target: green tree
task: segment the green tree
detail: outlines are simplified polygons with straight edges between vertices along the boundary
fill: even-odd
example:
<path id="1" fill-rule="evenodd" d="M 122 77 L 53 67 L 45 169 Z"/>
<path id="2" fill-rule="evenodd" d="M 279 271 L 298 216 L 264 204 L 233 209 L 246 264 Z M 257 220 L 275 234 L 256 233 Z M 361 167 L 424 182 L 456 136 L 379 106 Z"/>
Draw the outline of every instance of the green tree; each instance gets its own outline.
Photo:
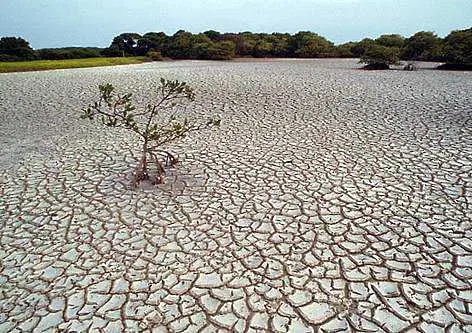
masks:
<path id="1" fill-rule="evenodd" d="M 352 49 L 358 44 L 354 42 L 348 42 L 346 43 L 335 46 L 335 56 L 341 58 L 346 58 L 355 57 L 353 51 L 352 53 Z"/>
<path id="2" fill-rule="evenodd" d="M 271 56 L 278 57 L 285 57 L 290 56 L 290 34 L 286 33 L 285 34 L 279 33 L 274 33 L 269 36 L 268 41 L 272 43 L 272 51 Z"/>
<path id="3" fill-rule="evenodd" d="M 422 31 L 416 33 L 410 37 L 405 41 L 404 47 L 402 51 L 402 57 L 403 59 L 416 61 L 417 60 L 429 61 L 434 60 L 441 60 L 441 49 L 442 45 L 441 39 L 437 37 L 437 35 L 432 32 Z"/>
<path id="4" fill-rule="evenodd" d="M 244 39 L 240 34 L 228 33 L 226 33 L 221 35 L 219 39 L 222 41 L 229 41 L 233 42 L 236 48 L 235 51 L 235 55 L 241 55 L 245 52 L 245 48 Z"/>
<path id="5" fill-rule="evenodd" d="M 400 59 L 399 56 L 399 50 L 394 47 L 388 47 L 380 45 L 375 44 L 367 47 L 364 52 L 359 61 L 367 65 L 363 68 L 370 69 L 388 69 L 390 65 L 398 64 Z"/>
<path id="6" fill-rule="evenodd" d="M 273 45 L 272 43 L 268 41 L 263 39 L 259 39 L 256 43 L 253 48 L 253 56 L 256 57 L 268 57 L 272 55 L 273 53 Z"/>
<path id="7" fill-rule="evenodd" d="M 221 36 L 221 33 L 217 31 L 213 30 L 207 30 L 209 31 L 205 31 L 204 33 L 210 40 L 215 41 L 219 40 Z"/>
<path id="8" fill-rule="evenodd" d="M 122 94 L 116 94 L 115 89 L 111 84 L 99 85 L 99 98 L 83 110 L 82 119 L 93 120 L 97 117 L 105 126 L 125 128 L 138 136 L 142 144 L 141 158 L 139 164 L 134 173 L 132 183 L 136 188 L 142 180 L 150 180 L 149 161 L 153 162 L 156 172 L 151 183 L 158 184 L 163 183 L 165 172 L 164 167 L 159 159 L 159 155 L 165 155 L 165 166 L 174 166 L 178 161 L 176 157 L 167 151 L 162 149 L 165 145 L 183 138 L 191 132 L 202 130 L 220 123 L 220 119 L 210 119 L 200 123 L 194 119 L 189 119 L 182 114 L 182 106 L 187 102 L 193 101 L 195 97 L 194 91 L 187 83 L 178 81 L 171 81 L 161 78 L 160 83 L 157 87 L 157 98 L 150 100 L 140 112 L 133 104 L 131 93 Z"/>
<path id="9" fill-rule="evenodd" d="M 362 56 L 365 53 L 366 49 L 374 45 L 375 45 L 375 41 L 369 38 L 364 38 L 364 39 L 358 42 L 350 42 L 352 43 L 351 48 L 351 52 L 353 56 L 357 58 Z"/>
<path id="10" fill-rule="evenodd" d="M 139 56 L 143 56 L 147 54 L 150 50 L 154 50 L 154 43 L 149 39 L 142 37 L 141 38 L 137 40 L 136 45 L 134 49 L 134 55 Z"/>
<path id="11" fill-rule="evenodd" d="M 323 37 L 315 33 L 307 31 L 301 31 L 294 35 L 291 39 L 291 43 L 292 53 L 299 57 L 305 58 L 309 58 L 326 57 L 333 52 L 334 47 L 333 43 L 327 40 Z"/>
<path id="12" fill-rule="evenodd" d="M 148 46 L 150 46 L 149 50 L 153 49 L 155 51 L 161 52 L 162 56 L 167 56 L 167 52 L 168 46 L 170 39 L 169 35 L 168 37 L 164 32 L 148 32 L 142 36 L 142 38 L 147 40 L 150 45 Z"/>
<path id="13" fill-rule="evenodd" d="M 122 33 L 114 38 L 109 48 L 111 52 L 115 51 L 119 51 L 123 57 L 136 55 L 137 45 L 138 40 L 141 38 L 141 35 L 134 33 Z"/>
<path id="14" fill-rule="evenodd" d="M 0 61 L 9 61 L 30 60 L 34 59 L 35 55 L 34 51 L 26 40 L 20 37 L 2 37 L 0 40 Z"/>
<path id="15" fill-rule="evenodd" d="M 241 56 L 254 56 L 254 48 L 257 43 L 258 39 L 256 35 L 251 32 L 246 31 L 239 34 L 241 36 L 243 44 L 239 51 Z"/>
<path id="16" fill-rule="evenodd" d="M 179 30 L 171 37 L 169 41 L 167 53 L 171 58 L 180 59 L 186 59 L 191 58 L 192 54 L 192 48 L 195 43 L 193 34 L 190 33 L 183 30 Z"/>
<path id="17" fill-rule="evenodd" d="M 379 36 L 375 41 L 376 44 L 388 47 L 395 47 L 399 49 L 403 47 L 405 42 L 405 38 L 400 35 L 396 34 L 386 34 Z"/>
<path id="18" fill-rule="evenodd" d="M 445 61 L 449 64 L 455 65 L 459 65 L 472 66 L 472 28 L 468 28 L 470 29 L 452 31 L 449 35 L 445 37 L 444 42 Z"/>
<path id="19" fill-rule="evenodd" d="M 223 41 L 217 42 L 209 41 L 207 42 L 198 43 L 193 46 L 192 52 L 193 56 L 197 59 L 218 60 L 228 60 L 235 56 L 235 46 L 234 42 L 230 41 Z"/>

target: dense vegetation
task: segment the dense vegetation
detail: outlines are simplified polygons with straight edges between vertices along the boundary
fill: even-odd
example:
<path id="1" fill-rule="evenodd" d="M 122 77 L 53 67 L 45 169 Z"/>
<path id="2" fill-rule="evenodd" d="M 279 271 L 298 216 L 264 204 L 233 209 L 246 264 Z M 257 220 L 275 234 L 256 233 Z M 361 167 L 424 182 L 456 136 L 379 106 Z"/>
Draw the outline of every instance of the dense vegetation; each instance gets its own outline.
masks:
<path id="1" fill-rule="evenodd" d="M 442 68 L 447 69 L 463 69 L 472 70 L 472 28 L 464 30 L 459 30 L 451 32 L 444 40 L 444 59 L 446 63 Z"/>
<path id="2" fill-rule="evenodd" d="M 35 59 L 35 53 L 27 41 L 20 37 L 2 37 L 0 40 L 0 61 L 12 61 L 31 60 Z"/>
<path id="3" fill-rule="evenodd" d="M 249 32 L 235 33 L 222 33 L 212 30 L 197 34 L 192 33 L 181 30 L 170 36 L 162 32 L 150 32 L 142 35 L 135 33 L 124 33 L 115 37 L 109 47 L 104 50 L 102 54 L 117 56 L 143 56 L 153 54 L 156 58 L 165 57 L 176 59 L 229 59 L 235 57 L 285 57 L 308 58 L 343 57 L 360 57 L 361 61 L 372 67 L 396 64 L 401 60 L 414 61 L 438 61 L 456 64 L 466 64 L 471 62 L 472 54 L 472 27 L 471 29 L 454 31 L 442 40 L 432 32 L 424 31 L 418 32 L 407 38 L 397 34 L 390 34 L 382 35 L 375 39 L 366 38 L 358 42 L 352 42 L 336 45 L 315 33 L 307 31 L 302 31 L 292 35 L 279 33 L 253 33 Z"/>
<path id="4" fill-rule="evenodd" d="M 149 32 L 143 35 L 135 33 L 124 33 L 114 37 L 109 47 L 104 49 L 92 48 L 66 48 L 33 50 L 25 40 L 19 37 L 4 37 L 0 39 L 0 61 L 7 61 L 41 59 L 65 59 L 95 57 L 117 57 L 146 56 L 156 61 L 163 58 L 182 59 L 200 59 L 223 60 L 239 57 L 285 57 L 308 58 L 343 57 L 359 57 L 362 62 L 374 67 L 378 65 L 388 66 L 397 63 L 401 60 L 414 61 L 439 61 L 455 66 L 463 65 L 472 67 L 472 28 L 453 31 L 442 39 L 432 32 L 425 31 L 417 32 L 408 38 L 395 34 L 382 35 L 375 39 L 367 38 L 357 42 L 350 42 L 339 45 L 335 45 L 324 37 L 310 31 L 302 31 L 292 35 L 285 33 L 253 33 L 249 32 L 233 33 L 222 33 L 212 30 L 196 34 L 180 30 L 171 36 L 161 32 Z"/>
<path id="5" fill-rule="evenodd" d="M 75 59 L 92 58 L 101 57 L 102 48 L 84 47 L 67 47 L 65 48 L 50 48 L 40 49 L 36 51 L 36 54 L 39 59 L 46 60 L 52 60 Z"/>

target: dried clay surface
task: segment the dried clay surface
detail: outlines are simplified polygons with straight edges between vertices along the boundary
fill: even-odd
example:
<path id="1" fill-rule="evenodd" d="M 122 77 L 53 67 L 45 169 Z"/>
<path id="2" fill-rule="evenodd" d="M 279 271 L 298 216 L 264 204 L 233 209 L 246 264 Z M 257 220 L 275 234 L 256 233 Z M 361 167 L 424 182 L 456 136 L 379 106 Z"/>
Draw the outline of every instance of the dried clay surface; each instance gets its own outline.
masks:
<path id="1" fill-rule="evenodd" d="M 355 60 L 275 60 L 271 61 L 214 62 L 194 61 L 152 63 L 130 66 L 0 75 L 0 332 L 472 332 L 472 74 L 423 69 L 416 72 L 392 71 L 370 72 L 359 70 Z M 80 120 L 81 107 L 94 98 L 99 83 L 108 82 L 135 93 L 137 100 L 144 102 L 149 85 L 162 77 L 187 81 L 196 88 L 197 100 L 187 111 L 195 117 L 222 116 L 221 128 L 196 134 L 168 148 L 180 156 L 181 166 L 167 171 L 166 183 L 156 188 L 146 185 L 133 192 L 129 186 L 130 172 L 139 160 L 139 146 L 127 132 Z"/>

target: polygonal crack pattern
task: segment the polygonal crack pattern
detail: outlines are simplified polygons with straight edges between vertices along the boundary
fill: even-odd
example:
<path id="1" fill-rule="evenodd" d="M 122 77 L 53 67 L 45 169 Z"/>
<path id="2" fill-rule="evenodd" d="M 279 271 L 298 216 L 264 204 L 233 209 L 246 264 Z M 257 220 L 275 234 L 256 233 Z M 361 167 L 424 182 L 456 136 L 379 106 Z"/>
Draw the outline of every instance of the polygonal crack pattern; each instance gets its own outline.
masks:
<path id="1" fill-rule="evenodd" d="M 472 332 L 472 134 L 472 81 L 467 73 L 424 71 L 413 72 L 366 72 L 357 70 L 353 60 L 277 61 L 259 62 L 191 62 L 159 63 L 109 68 L 0 75 L 1 156 L 0 191 L 0 332 L 121 332 Z M 129 174 L 139 157 L 139 146 L 128 133 L 117 130 L 104 131 L 102 127 L 79 120 L 80 107 L 93 97 L 95 84 L 109 82 L 134 90 L 141 101 L 146 100 L 142 89 L 159 76 L 184 80 L 196 87 L 198 99 L 193 107 L 186 110 L 198 117 L 221 114 L 222 128 L 197 134 L 169 148 L 180 156 L 181 166 L 168 171 L 165 184 L 156 188 L 147 185 L 133 192 L 129 187 Z"/>

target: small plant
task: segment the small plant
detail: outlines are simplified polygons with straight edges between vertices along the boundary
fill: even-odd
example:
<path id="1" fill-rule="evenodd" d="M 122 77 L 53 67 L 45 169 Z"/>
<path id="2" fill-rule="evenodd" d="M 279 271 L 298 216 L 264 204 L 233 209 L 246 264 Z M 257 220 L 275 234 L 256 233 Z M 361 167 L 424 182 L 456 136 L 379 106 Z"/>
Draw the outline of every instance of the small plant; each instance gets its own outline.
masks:
<path id="1" fill-rule="evenodd" d="M 157 98 L 146 105 L 142 110 L 138 111 L 132 102 L 132 93 L 116 94 L 114 86 L 110 84 L 99 85 L 99 99 L 84 109 L 81 118 L 92 120 L 98 118 L 106 127 L 119 127 L 124 128 L 136 134 L 140 139 L 142 143 L 141 159 L 133 175 L 132 185 L 135 189 L 142 180 L 150 180 L 154 184 L 160 184 L 164 182 L 165 169 L 158 157 L 165 155 L 165 166 L 175 166 L 178 162 L 177 158 L 161 147 L 184 137 L 191 132 L 198 131 L 220 124 L 220 119 L 211 118 L 204 122 L 199 123 L 195 120 L 191 120 L 187 118 L 179 119 L 177 112 L 187 102 L 193 101 L 195 97 L 194 90 L 186 83 L 177 80 L 173 81 L 162 78 L 157 86 Z M 149 161 L 153 162 L 156 168 L 156 175 L 151 180 L 149 170 Z"/>

